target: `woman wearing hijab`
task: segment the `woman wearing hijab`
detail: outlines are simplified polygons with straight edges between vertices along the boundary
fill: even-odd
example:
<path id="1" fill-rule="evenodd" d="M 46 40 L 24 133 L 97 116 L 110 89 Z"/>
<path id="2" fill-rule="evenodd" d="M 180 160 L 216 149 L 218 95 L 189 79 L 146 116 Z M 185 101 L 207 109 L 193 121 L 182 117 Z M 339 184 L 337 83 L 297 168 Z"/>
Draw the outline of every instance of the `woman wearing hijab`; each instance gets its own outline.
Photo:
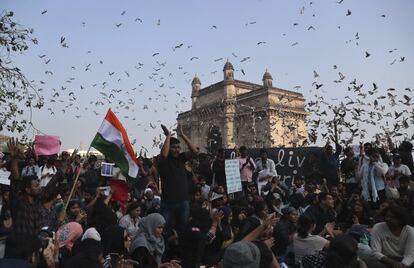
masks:
<path id="1" fill-rule="evenodd" d="M 158 267 L 161 263 L 163 254 L 165 250 L 164 240 L 162 235 L 165 224 L 165 220 L 162 215 L 157 213 L 153 213 L 141 219 L 139 223 L 139 231 L 132 243 L 130 249 L 132 259 L 138 262 L 140 267 L 150 268 L 154 267 Z"/>
<path id="2" fill-rule="evenodd" d="M 61 226 L 58 230 L 56 234 L 57 242 L 58 240 L 59 250 L 59 260 L 62 265 L 63 265 L 68 258 L 68 257 L 72 256 L 72 249 L 76 241 L 82 237 L 83 231 L 82 227 L 79 223 L 75 222 L 70 222 L 66 224 Z"/>

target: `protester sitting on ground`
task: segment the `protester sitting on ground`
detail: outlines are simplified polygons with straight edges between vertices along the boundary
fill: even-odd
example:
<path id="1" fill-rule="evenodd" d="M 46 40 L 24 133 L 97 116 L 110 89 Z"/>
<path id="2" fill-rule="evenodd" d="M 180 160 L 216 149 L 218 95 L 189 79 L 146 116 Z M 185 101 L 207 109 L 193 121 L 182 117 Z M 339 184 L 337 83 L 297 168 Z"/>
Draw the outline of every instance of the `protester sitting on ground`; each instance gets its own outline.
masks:
<path id="1" fill-rule="evenodd" d="M 325 267 L 342 268 L 367 268 L 366 264 L 362 261 L 358 259 L 358 253 L 357 255 L 358 249 L 357 242 L 352 236 L 348 235 L 341 235 L 334 238 L 331 242 L 329 248 L 327 252 L 325 263 Z"/>
<path id="2" fill-rule="evenodd" d="M 141 218 L 140 216 L 141 214 L 141 208 L 140 204 L 136 202 L 133 202 L 129 204 L 127 208 L 126 213 L 119 221 L 119 225 L 127 231 L 129 237 L 132 239 L 137 235 L 139 228 L 139 222 Z"/>
<path id="3" fill-rule="evenodd" d="M 292 247 L 293 243 L 293 237 L 296 232 L 297 227 L 296 226 L 298 218 L 298 213 L 296 209 L 292 207 L 288 207 L 282 210 L 283 216 L 273 229 L 273 237 L 276 242 L 272 249 L 273 253 L 281 260 L 284 262 L 286 261 L 288 251 L 293 251 Z"/>
<path id="4" fill-rule="evenodd" d="M 68 221 L 71 221 L 80 223 L 84 227 L 86 226 L 86 222 L 87 216 L 85 212 L 81 207 L 81 202 L 78 200 L 70 200 L 67 206 L 66 213 Z"/>
<path id="5" fill-rule="evenodd" d="M 165 224 L 165 220 L 162 215 L 157 213 L 153 213 L 141 219 L 139 223 L 139 231 L 137 235 L 132 242 L 130 247 L 130 251 L 132 259 L 138 262 L 140 267 L 160 267 L 165 249 L 165 245 L 164 240 L 162 234 Z"/>
<path id="6" fill-rule="evenodd" d="M 83 231 L 82 227 L 79 223 L 75 222 L 70 222 L 66 224 L 61 226 L 56 233 L 56 239 L 58 243 L 60 255 L 59 253 L 59 261 L 62 265 L 63 264 L 72 256 L 72 249 L 75 243 L 82 237 Z"/>
<path id="7" fill-rule="evenodd" d="M 266 268 L 270 267 L 274 268 L 278 268 L 280 267 L 279 263 L 270 248 L 274 245 L 274 239 L 272 236 L 272 229 L 277 221 L 276 215 L 273 214 L 268 217 L 260 224 L 256 227 L 243 238 L 242 241 L 251 241 L 256 245 L 259 250 L 260 254 L 260 262 L 258 267 L 262 268 Z"/>
<path id="8" fill-rule="evenodd" d="M 329 230 L 335 226 L 336 216 L 334 209 L 334 201 L 331 195 L 327 193 L 322 192 L 318 194 L 318 203 L 312 206 L 306 210 L 305 214 L 313 218 L 314 223 L 315 222 L 316 226 L 312 233 L 317 234 L 321 236 L 325 236 L 327 234 L 326 231 L 327 230 L 326 226 L 329 225 Z M 332 236 L 335 234 L 332 232 L 328 234 Z"/>
<path id="9" fill-rule="evenodd" d="M 83 240 L 73 247 L 73 255 L 64 263 L 63 268 L 71 268 L 75 267 L 79 268 L 83 267 L 92 268 L 99 268 L 104 267 L 104 259 L 103 255 L 102 246 L 100 242 L 93 239 L 89 238 Z M 113 266 L 116 267 L 118 266 Z"/>
<path id="10" fill-rule="evenodd" d="M 368 263 L 368 267 L 409 267 L 414 266 L 414 228 L 408 225 L 409 216 L 404 208 L 394 204 L 384 210 L 385 216 L 385 222 L 377 223 L 373 228 L 371 234 L 372 235 L 371 246 L 375 259 L 376 260 Z"/>
<path id="11" fill-rule="evenodd" d="M 127 231 L 120 226 L 114 225 L 107 228 L 103 234 L 102 237 L 103 255 L 107 264 L 112 264 L 108 267 L 116 267 L 116 265 L 121 258 L 127 256 L 129 247 L 131 243 L 131 239 L 128 235 Z"/>
<path id="12" fill-rule="evenodd" d="M 312 235 L 316 227 L 314 218 L 309 215 L 304 214 L 299 217 L 297 225 L 297 233 L 293 239 L 293 249 L 295 257 L 295 264 L 300 264 L 302 259 L 306 255 L 312 255 L 329 247 L 329 241 L 326 239 L 318 235 Z M 333 233 L 333 225 L 327 224 L 324 229 L 324 232 L 331 234 Z"/>

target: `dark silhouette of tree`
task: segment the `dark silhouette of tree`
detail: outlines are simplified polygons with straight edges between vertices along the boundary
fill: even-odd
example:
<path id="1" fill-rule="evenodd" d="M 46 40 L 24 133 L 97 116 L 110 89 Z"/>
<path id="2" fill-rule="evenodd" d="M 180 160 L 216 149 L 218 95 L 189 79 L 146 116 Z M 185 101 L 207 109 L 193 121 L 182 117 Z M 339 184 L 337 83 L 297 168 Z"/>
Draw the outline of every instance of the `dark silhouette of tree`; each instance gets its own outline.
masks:
<path id="1" fill-rule="evenodd" d="M 14 65 L 12 60 L 14 55 L 23 53 L 29 49 L 29 45 L 37 44 L 37 39 L 32 36 L 34 31 L 33 29 L 27 28 L 13 21 L 14 12 L 10 11 L 3 11 L 0 15 L 0 131 L 4 130 L 21 133 L 30 126 L 32 126 L 32 116 L 33 108 L 39 109 L 43 107 L 44 101 L 37 91 L 33 83 L 29 81 L 20 69 Z M 24 114 L 29 109 L 30 115 Z"/>

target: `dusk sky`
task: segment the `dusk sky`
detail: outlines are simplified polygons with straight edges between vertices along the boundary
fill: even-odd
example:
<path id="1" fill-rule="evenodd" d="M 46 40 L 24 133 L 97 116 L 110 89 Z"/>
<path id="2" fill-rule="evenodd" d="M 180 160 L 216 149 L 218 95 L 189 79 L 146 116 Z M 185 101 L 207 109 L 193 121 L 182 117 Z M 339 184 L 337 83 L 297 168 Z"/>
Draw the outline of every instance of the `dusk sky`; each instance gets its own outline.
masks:
<path id="1" fill-rule="evenodd" d="M 97 1 L 40 1 L 2 0 L 2 9 L 15 12 L 15 20 L 24 26 L 34 28 L 34 35 L 39 41 L 38 45 L 32 45 L 27 52 L 12 59 L 30 80 L 34 80 L 46 103 L 44 108 L 33 115 L 34 126 L 43 133 L 60 136 L 63 143 L 62 149 L 77 148 L 82 141 L 85 150 L 97 131 L 108 108 L 112 108 L 118 115 L 138 151 L 143 146 L 153 154 L 159 151 L 153 147 L 154 136 L 158 142 L 162 123 L 173 128 L 178 112 L 191 109 L 191 79 L 197 73 L 204 87 L 222 80 L 222 68 L 227 58 L 235 67 L 235 79 L 261 84 L 262 76 L 266 69 L 273 75 L 273 86 L 303 93 L 308 102 L 313 100 L 315 88 L 313 82 L 324 84 L 319 93 L 329 102 L 345 99 L 348 93 L 347 87 L 354 78 L 369 88 L 375 82 L 380 93 L 386 94 L 388 88 L 396 88 L 394 94 L 414 96 L 404 88 L 414 89 L 414 0 L 344 0 L 339 4 L 337 0 L 302 1 L 298 0 L 222 1 Z M 334 83 L 339 71 L 345 76 L 343 83 Z M 398 109 L 413 111 L 413 106 L 399 106 Z M 410 138 L 414 129 L 411 124 L 407 131 Z M 111 94 L 110 103 L 102 98 Z M 62 36 L 67 47 L 61 44 Z M 373 134 L 376 130 L 370 128 L 369 133 Z M 314 78 L 314 70 L 320 75 Z M 35 133 L 31 130 L 29 138 Z"/>

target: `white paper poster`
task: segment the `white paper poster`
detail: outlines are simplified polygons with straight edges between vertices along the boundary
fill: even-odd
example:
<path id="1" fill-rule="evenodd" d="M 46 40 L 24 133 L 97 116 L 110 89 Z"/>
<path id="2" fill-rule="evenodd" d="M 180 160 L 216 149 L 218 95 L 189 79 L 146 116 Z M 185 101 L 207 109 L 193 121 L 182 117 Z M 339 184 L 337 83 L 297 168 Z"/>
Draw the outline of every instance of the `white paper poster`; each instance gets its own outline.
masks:
<path id="1" fill-rule="evenodd" d="M 226 178 L 227 192 L 228 194 L 242 191 L 241 179 L 240 174 L 239 160 L 237 159 L 228 159 L 226 160 L 225 161 L 225 172 Z"/>
<path id="2" fill-rule="evenodd" d="M 113 175 L 113 169 L 114 163 L 108 163 L 102 162 L 101 165 L 101 176 L 108 177 L 112 177 Z"/>
<path id="3" fill-rule="evenodd" d="M 11 173 L 11 172 L 8 171 L 3 169 L 0 169 L 0 184 L 6 185 L 10 185 L 10 182 L 9 177 Z"/>

